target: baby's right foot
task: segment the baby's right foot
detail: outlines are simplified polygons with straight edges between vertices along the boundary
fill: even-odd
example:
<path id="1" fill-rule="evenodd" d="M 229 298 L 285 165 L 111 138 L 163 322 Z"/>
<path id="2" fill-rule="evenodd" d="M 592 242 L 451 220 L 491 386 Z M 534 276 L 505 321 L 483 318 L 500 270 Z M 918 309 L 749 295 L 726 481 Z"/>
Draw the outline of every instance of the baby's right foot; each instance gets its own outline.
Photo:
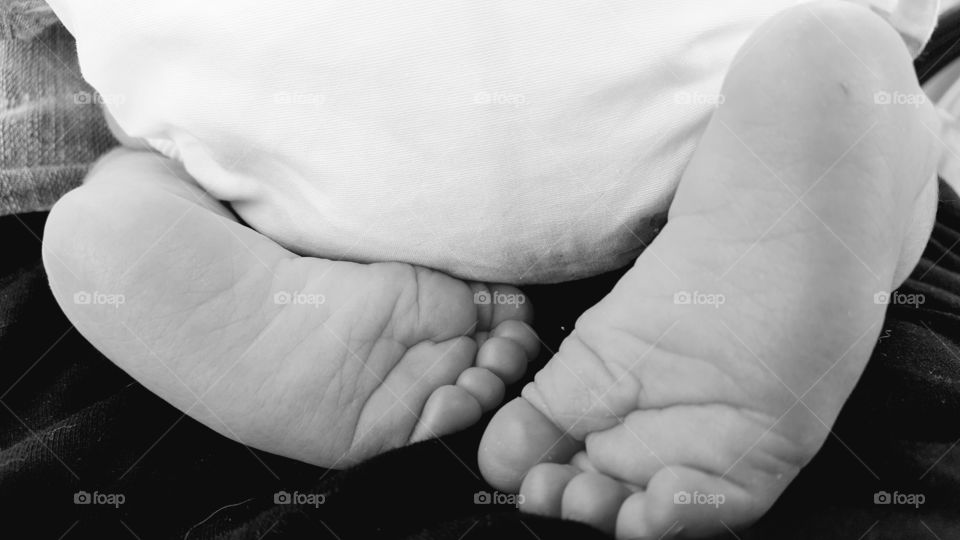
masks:
<path id="1" fill-rule="evenodd" d="M 99 350 L 153 392 L 219 433 L 254 447 L 326 467 L 343 467 L 392 448 L 466 428 L 502 401 L 505 384 L 517 381 L 540 344 L 529 325 L 532 312 L 521 293 L 512 287 L 464 283 L 440 273 L 403 264 L 356 264 L 295 256 L 259 234 L 228 219 L 205 194 L 198 192 L 175 164 L 146 153 L 122 151 L 106 158 L 85 185 L 64 197 L 51 213 L 44 238 L 44 259 L 54 293 L 72 322 Z"/>

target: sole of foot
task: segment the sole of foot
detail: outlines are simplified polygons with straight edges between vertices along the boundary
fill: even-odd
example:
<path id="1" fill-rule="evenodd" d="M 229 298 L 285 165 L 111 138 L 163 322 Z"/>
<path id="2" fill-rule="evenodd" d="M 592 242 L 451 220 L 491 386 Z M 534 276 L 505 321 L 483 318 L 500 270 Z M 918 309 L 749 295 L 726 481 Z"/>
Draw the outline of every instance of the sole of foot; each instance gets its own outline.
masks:
<path id="1" fill-rule="evenodd" d="M 147 152 L 120 150 L 103 158 L 83 186 L 63 197 L 50 213 L 44 236 L 44 261 L 55 297 L 76 328 L 107 357 L 145 387 L 190 416 L 226 436 L 253 447 L 325 467 L 341 468 L 390 449 L 464 429 L 501 403 L 506 385 L 519 380 L 540 344 L 530 325 L 532 314 L 530 303 L 500 304 L 485 299 L 521 296 L 515 287 L 462 282 L 438 272 L 399 263 L 361 264 L 298 256 L 230 218 L 231 213 L 199 189 L 177 164 Z"/>
<path id="2" fill-rule="evenodd" d="M 932 224 L 935 205 L 938 119 L 929 104 L 924 102 L 905 47 L 896 32 L 874 13 L 850 2 L 821 2 L 797 5 L 765 23 L 742 48 L 723 85 L 724 102 L 716 110 L 680 183 L 665 227 L 609 295 L 580 317 L 572 334 L 519 398 L 500 408 L 485 432 L 478 455 L 483 477 L 497 489 L 522 493 L 524 511 L 582 521 L 622 538 L 700 537 L 744 527 L 763 515 L 821 446 L 865 366 L 880 330 L 886 306 L 876 298 L 900 284 L 916 263 Z M 919 97 L 907 104 L 876 99 L 881 94 Z"/>

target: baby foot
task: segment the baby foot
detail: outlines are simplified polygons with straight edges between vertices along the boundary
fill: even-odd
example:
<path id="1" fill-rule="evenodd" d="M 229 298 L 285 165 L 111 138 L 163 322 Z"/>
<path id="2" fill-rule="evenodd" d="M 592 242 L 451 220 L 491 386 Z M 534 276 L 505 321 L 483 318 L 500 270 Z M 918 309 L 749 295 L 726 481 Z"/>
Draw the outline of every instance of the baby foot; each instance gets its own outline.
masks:
<path id="1" fill-rule="evenodd" d="M 678 189 L 666 227 L 606 298 L 582 315 L 554 357 L 516 399 L 498 411 L 485 432 L 478 454 L 482 473 L 496 489 L 522 492 L 525 511 L 583 521 L 622 538 L 711 535 L 748 524 L 763 514 L 820 447 L 867 362 L 878 335 L 886 308 L 874 296 L 899 284 L 916 261 L 934 212 L 937 119 L 930 106 L 876 104 L 875 91 L 922 96 L 900 38 L 881 18 L 854 4 L 820 3 L 792 8 L 755 35 L 777 36 L 759 43 L 748 42 L 724 84 L 725 103 L 716 111 Z"/>
<path id="2" fill-rule="evenodd" d="M 214 430 L 253 447 L 327 467 L 344 467 L 389 449 L 464 429 L 502 401 L 505 384 L 517 381 L 538 350 L 538 340 L 529 325 L 533 311 L 519 291 L 509 286 L 466 283 L 437 272 L 402 264 L 358 264 L 295 256 L 265 237 L 226 218 L 230 214 L 190 184 L 182 169 L 147 153 L 123 151 L 102 161 L 86 184 L 60 201 L 48 220 L 44 243 L 44 260 L 56 298 L 75 326 L 102 352 L 151 391 Z"/>

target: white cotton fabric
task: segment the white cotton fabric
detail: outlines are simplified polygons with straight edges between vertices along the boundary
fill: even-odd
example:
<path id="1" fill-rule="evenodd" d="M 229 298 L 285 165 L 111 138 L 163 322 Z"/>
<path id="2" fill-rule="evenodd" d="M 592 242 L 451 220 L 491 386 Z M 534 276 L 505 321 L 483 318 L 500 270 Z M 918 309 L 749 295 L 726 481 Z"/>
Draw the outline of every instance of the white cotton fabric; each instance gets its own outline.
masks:
<path id="1" fill-rule="evenodd" d="M 736 51 L 760 23 L 798 0 L 407 0 L 275 0 L 48 0 L 77 40 L 80 66 L 118 124 L 129 136 L 146 140 L 163 153 L 177 158 L 208 192 L 228 202 L 248 224 L 299 254 L 358 261 L 401 261 L 436 268 L 463 278 L 519 283 L 563 281 L 627 265 L 656 234 L 682 172 L 719 97 L 722 80 Z M 916 50 L 931 36 L 938 2 L 929 0 L 876 1 Z"/>

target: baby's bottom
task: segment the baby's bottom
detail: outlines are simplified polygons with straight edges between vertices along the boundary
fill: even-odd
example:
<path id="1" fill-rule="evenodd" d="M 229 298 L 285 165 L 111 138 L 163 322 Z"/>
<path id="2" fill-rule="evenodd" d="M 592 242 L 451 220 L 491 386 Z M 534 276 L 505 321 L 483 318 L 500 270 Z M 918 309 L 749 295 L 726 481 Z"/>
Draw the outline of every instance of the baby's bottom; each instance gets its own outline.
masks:
<path id="1" fill-rule="evenodd" d="M 725 100 L 713 117 L 680 184 L 665 228 L 608 296 L 580 317 L 573 332 L 519 398 L 499 410 L 485 433 L 478 456 L 484 477 L 498 489 L 522 492 L 526 511 L 584 521 L 623 538 L 708 535 L 745 525 L 764 513 L 821 446 L 875 345 L 887 305 L 877 299 L 900 284 L 917 261 L 931 226 L 935 209 L 938 120 L 931 107 L 880 103 L 874 93 L 922 95 L 901 39 L 883 20 L 855 4 L 821 4 L 796 7 L 765 24 L 742 49 L 722 88 Z"/>

